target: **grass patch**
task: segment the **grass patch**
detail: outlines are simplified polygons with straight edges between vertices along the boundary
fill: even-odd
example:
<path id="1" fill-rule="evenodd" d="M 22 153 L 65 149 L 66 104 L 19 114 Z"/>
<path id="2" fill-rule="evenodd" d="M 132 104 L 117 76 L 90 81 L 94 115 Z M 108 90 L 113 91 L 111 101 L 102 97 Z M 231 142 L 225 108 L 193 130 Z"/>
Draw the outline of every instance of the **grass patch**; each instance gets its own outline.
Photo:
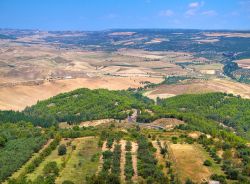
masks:
<path id="1" fill-rule="evenodd" d="M 76 148 L 72 153 L 66 165 L 62 170 L 60 173 L 59 177 L 57 178 L 56 183 L 61 184 L 63 181 L 68 180 L 72 181 L 76 184 L 86 183 L 86 176 L 91 176 L 96 173 L 97 169 L 98 169 L 99 159 L 98 153 L 102 153 L 100 148 L 98 148 L 98 139 L 97 139 L 93 137 L 85 137 L 87 138 L 82 138 L 76 139 L 75 138 L 71 145 L 76 145 Z"/>
<path id="2" fill-rule="evenodd" d="M 62 167 L 62 165 L 64 161 L 65 160 L 69 157 L 72 150 L 71 146 L 67 146 L 67 154 L 63 156 L 59 156 L 58 153 L 58 149 L 57 151 L 58 146 L 55 150 L 53 150 L 51 154 L 47 157 L 46 158 L 35 170 L 35 171 L 29 174 L 27 174 L 27 179 L 34 181 L 38 176 L 43 174 L 43 169 L 45 165 L 49 162 L 53 162 L 54 160 L 58 165 L 60 170 Z M 67 142 L 70 142 L 70 140 L 62 139 L 64 140 L 61 140 L 60 144 L 63 144 L 67 145 Z"/>
<path id="3" fill-rule="evenodd" d="M 207 159 L 209 159 L 208 155 L 206 155 L 202 148 L 202 147 L 192 144 L 170 144 L 171 149 L 175 159 L 174 162 L 176 168 L 180 179 L 184 184 L 187 178 L 191 178 L 194 182 L 198 182 L 199 183 L 203 181 L 203 179 L 209 179 L 209 178 L 212 173 L 212 171 L 207 167 L 203 165 L 204 161 Z"/>

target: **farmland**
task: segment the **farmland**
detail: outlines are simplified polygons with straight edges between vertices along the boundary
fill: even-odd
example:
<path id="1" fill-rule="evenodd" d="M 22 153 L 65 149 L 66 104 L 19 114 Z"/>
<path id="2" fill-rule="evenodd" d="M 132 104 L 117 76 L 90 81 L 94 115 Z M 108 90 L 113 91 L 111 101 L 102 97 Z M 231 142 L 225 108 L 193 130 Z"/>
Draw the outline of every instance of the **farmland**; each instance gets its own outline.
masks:
<path id="1" fill-rule="evenodd" d="M 173 30 L 108 30 L 103 32 L 65 31 L 44 31 L 0 29 L 0 72 L 0 182 L 7 184 L 58 184 L 157 183 L 204 183 L 213 180 L 225 183 L 249 184 L 249 151 L 250 130 L 249 123 L 250 93 L 248 61 L 250 57 L 249 42 L 249 32 L 239 31 Z"/>
<path id="2" fill-rule="evenodd" d="M 2 112 L 1 117 L 0 134 L 2 138 L 1 157 L 0 161 L 12 163 L 9 167 L 0 168 L 7 174 L 1 176 L 2 181 L 7 184 L 27 183 L 54 183 L 58 184 L 69 182 L 77 184 L 102 182 L 111 183 L 149 182 L 164 183 L 184 183 L 190 181 L 199 183 L 217 180 L 223 183 L 240 182 L 249 182 L 248 169 L 249 148 L 247 145 L 249 141 L 249 131 L 244 119 L 239 118 L 237 114 L 244 113 L 246 119 L 249 100 L 236 97 L 231 94 L 217 93 L 211 93 L 195 95 L 181 95 L 167 99 L 158 99 L 156 104 L 151 100 L 138 93 L 126 91 L 110 91 L 102 89 L 95 90 L 79 89 L 68 93 L 64 93 L 44 101 L 38 103 L 22 112 Z M 10 147 L 17 144 L 20 151 L 18 159 L 9 158 Z M 66 115 L 57 112 L 67 112 L 73 113 Z M 129 116 L 136 116 L 132 122 Z M 15 137 L 15 132 L 19 132 L 19 137 Z M 90 116 L 91 112 L 95 112 L 95 116 Z M 232 119 L 227 119 L 229 112 Z M 83 105 L 90 104 L 92 108 Z M 28 119 L 31 123 L 23 122 Z M 225 108 L 232 110 L 225 112 Z M 203 107 L 198 107 L 201 102 Z M 212 108 L 215 103 L 217 108 Z M 34 112 L 40 116 L 34 116 Z"/>
<path id="3" fill-rule="evenodd" d="M 32 171 L 27 173 L 26 167 L 37 157 L 41 154 L 41 151 L 33 155 L 27 163 L 19 170 L 14 173 L 6 183 L 16 183 L 19 179 L 22 183 L 31 182 L 35 183 L 44 180 L 45 173 L 45 169 L 49 163 L 56 163 L 58 170 L 56 175 L 50 179 L 55 183 L 60 184 L 67 181 L 77 184 L 96 182 L 101 180 L 108 181 L 115 181 L 121 183 L 132 181 L 134 182 L 151 181 L 157 179 L 159 183 L 167 183 L 170 181 L 185 183 L 188 179 L 198 183 L 210 180 L 211 176 L 216 174 L 225 177 L 221 164 L 216 163 L 200 142 L 202 133 L 194 139 L 189 137 L 189 133 L 178 129 L 173 129 L 165 131 L 142 127 L 140 131 L 136 133 L 137 125 L 133 123 L 127 133 L 121 131 L 125 129 L 118 123 L 111 122 L 105 129 L 100 125 L 95 126 L 96 137 L 90 136 L 74 138 L 62 138 L 57 147 Z M 65 145 L 67 152 L 63 155 L 59 155 L 59 145 Z M 145 172 L 154 168 L 155 175 L 145 175 Z M 213 166 L 206 166 L 203 164 L 205 160 L 209 160 Z M 44 150 L 53 141 L 49 141 L 41 150 Z M 77 131 L 86 131 L 86 128 L 78 130 L 74 128 Z M 147 140 L 148 147 L 143 143 Z M 100 127 L 101 128 L 101 135 L 98 130 Z M 140 155 L 142 150 L 144 155 Z M 25 175 L 25 179 L 21 178 Z"/>
<path id="4" fill-rule="evenodd" d="M 177 94 L 188 93 L 195 93 L 215 91 L 232 93 L 241 96 L 245 98 L 249 98 L 248 89 L 248 84 L 230 82 L 229 77 L 224 75 L 223 67 L 228 60 L 235 60 L 238 64 L 240 68 L 232 74 L 234 80 L 244 82 L 248 82 L 248 71 L 247 62 L 250 56 L 247 45 L 249 37 L 249 32 L 226 32 L 171 30 L 110 30 L 103 35 L 99 32 L 92 33 L 84 32 L 65 32 L 41 31 L 37 32 L 30 30 L 15 30 L 1 29 L 0 33 L 10 39 L 0 39 L 0 109 L 5 110 L 22 110 L 27 106 L 33 105 L 39 100 L 43 100 L 63 92 L 67 92 L 79 88 L 84 87 L 92 89 L 103 88 L 114 90 L 143 88 L 148 84 L 157 84 L 162 82 L 165 77 L 174 76 L 182 76 L 193 79 L 188 85 L 168 86 L 161 87 L 171 91 L 168 93 L 159 93 L 160 97 L 170 97 Z M 156 98 L 155 94 L 159 94 L 157 90 L 148 97 Z M 225 53 L 236 53 L 231 59 L 231 55 Z M 197 80 L 201 80 L 197 85 Z M 189 84 L 194 82 L 194 86 Z M 203 80 L 207 81 L 204 85 Z"/>

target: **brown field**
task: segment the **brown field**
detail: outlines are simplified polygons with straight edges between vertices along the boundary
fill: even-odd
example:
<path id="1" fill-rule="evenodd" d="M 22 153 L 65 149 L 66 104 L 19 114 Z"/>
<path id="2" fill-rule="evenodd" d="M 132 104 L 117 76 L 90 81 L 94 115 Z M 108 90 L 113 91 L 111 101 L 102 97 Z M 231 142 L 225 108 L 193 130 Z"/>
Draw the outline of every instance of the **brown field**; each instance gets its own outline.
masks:
<path id="1" fill-rule="evenodd" d="M 145 95 L 149 97 L 150 98 L 155 99 L 158 97 L 163 98 L 167 98 L 182 94 L 194 94 L 198 93 L 217 92 L 223 92 L 235 94 L 235 95 L 239 95 L 244 98 L 250 98 L 250 85 L 246 84 L 239 83 L 227 80 L 219 79 L 214 79 L 212 80 L 198 80 L 188 81 L 187 83 L 170 85 L 163 85 L 145 93 Z"/>
<path id="2" fill-rule="evenodd" d="M 241 60 L 237 60 L 236 62 L 239 66 L 243 68 L 250 69 L 250 59 L 243 59 Z"/>
<path id="3" fill-rule="evenodd" d="M 0 87 L 0 109 L 5 110 L 10 110 L 8 109 L 17 110 L 21 110 L 28 106 L 35 104 L 39 100 L 43 100 L 56 95 L 63 92 L 67 92 L 79 88 L 83 88 L 83 87 L 92 89 L 103 88 L 114 90 L 126 89 L 130 87 L 136 88 L 144 85 L 139 82 L 146 81 L 150 81 L 156 83 L 160 82 L 163 79 L 159 78 L 132 77 L 100 77 L 94 78 L 85 78 L 62 80 L 54 81 L 50 82 L 46 82 L 40 85 L 18 85 L 14 86 Z"/>
<path id="4" fill-rule="evenodd" d="M 214 43 L 220 41 L 219 39 L 206 39 L 202 40 L 196 40 L 197 42 L 201 44 L 206 43 Z"/>
<path id="5" fill-rule="evenodd" d="M 204 33 L 205 36 L 212 37 L 218 37 L 222 36 L 227 37 L 236 37 L 249 38 L 250 36 L 250 34 L 248 33 L 219 33 L 213 32 L 215 33 Z"/>
<path id="6" fill-rule="evenodd" d="M 194 182 L 196 182 L 200 183 L 205 180 L 208 180 L 211 174 L 212 174 L 208 167 L 204 166 L 203 163 L 206 159 L 206 157 L 203 153 L 196 145 L 184 144 L 170 144 L 170 147 L 175 159 L 175 165 L 178 171 L 178 174 L 183 184 L 185 182 L 187 178 L 191 178 Z"/>
<path id="7" fill-rule="evenodd" d="M 93 51 L 83 50 L 79 48 L 68 49 L 59 47 L 55 45 L 49 45 L 41 40 L 51 33 L 41 32 L 34 36 L 26 37 L 19 40 L 27 44 L 18 43 L 5 40 L 0 40 L 0 110 L 23 110 L 26 106 L 30 106 L 34 104 L 39 100 L 43 100 L 61 93 L 84 87 L 92 89 L 103 88 L 114 90 L 143 87 L 143 82 L 160 83 L 165 76 L 205 76 L 209 75 L 210 78 L 215 78 L 220 71 L 222 66 L 202 57 L 195 57 L 192 53 L 184 52 L 162 51 L 146 51 L 138 49 L 121 49 L 115 52 Z M 186 93 L 193 93 L 217 91 L 239 94 L 243 97 L 250 98 L 249 86 L 224 80 L 210 80 L 208 81 L 201 81 L 178 85 L 165 86 L 161 86 L 144 94 L 153 99 L 158 96 L 164 98 Z M 200 63 L 200 65 L 191 65 L 187 68 L 183 68 L 177 64 L 181 62 L 191 62 Z M 122 35 L 125 36 L 134 34 L 134 32 L 113 32 L 110 36 Z M 155 38 L 150 41 L 150 44 L 167 40 L 160 38 Z M 121 43 L 113 43 L 116 44 L 132 44 L 135 40 L 131 39 Z M 136 41 L 147 39 L 144 37 L 138 37 Z M 28 44 L 34 41 L 37 44 Z"/>
<path id="8" fill-rule="evenodd" d="M 114 90 L 142 87 L 142 83 L 146 81 L 154 83 L 158 83 L 163 80 L 163 76 L 170 75 L 185 75 L 189 72 L 171 61 L 185 60 L 189 61 L 193 58 L 191 53 L 167 52 L 153 52 L 138 50 L 121 50 L 117 52 L 109 53 L 98 51 L 95 52 L 77 49 L 63 49 L 52 46 L 48 46 L 43 43 L 32 45 L 25 45 L 4 41 L 0 41 L 0 109 L 5 110 L 21 110 L 28 106 L 35 104 L 39 100 L 43 100 L 63 92 L 67 92 L 75 89 L 84 87 L 92 89 L 103 88 Z M 38 41 L 40 37 L 44 37 L 42 32 L 39 36 L 30 38 L 26 41 Z"/>
<path id="9" fill-rule="evenodd" d="M 113 32 L 108 35 L 112 36 L 129 36 L 135 34 L 135 32 Z"/>
<path id="10" fill-rule="evenodd" d="M 151 41 L 147 42 L 144 43 L 146 44 L 151 44 L 160 43 L 164 41 L 168 41 L 168 39 L 162 38 L 157 38 L 153 39 Z"/>
<path id="11" fill-rule="evenodd" d="M 180 120 L 173 118 L 161 118 L 159 119 L 158 119 L 152 122 L 152 123 L 143 124 L 139 125 L 142 127 L 151 128 L 161 127 L 165 129 L 170 130 L 177 126 L 181 124 L 184 124 L 184 122 Z"/>
<path id="12" fill-rule="evenodd" d="M 213 75 L 217 73 L 215 72 L 222 72 L 223 68 L 223 65 L 219 63 L 212 63 L 214 64 L 209 64 L 195 65 L 191 65 L 190 68 L 191 68 L 196 72 L 200 72 L 198 73 Z"/>

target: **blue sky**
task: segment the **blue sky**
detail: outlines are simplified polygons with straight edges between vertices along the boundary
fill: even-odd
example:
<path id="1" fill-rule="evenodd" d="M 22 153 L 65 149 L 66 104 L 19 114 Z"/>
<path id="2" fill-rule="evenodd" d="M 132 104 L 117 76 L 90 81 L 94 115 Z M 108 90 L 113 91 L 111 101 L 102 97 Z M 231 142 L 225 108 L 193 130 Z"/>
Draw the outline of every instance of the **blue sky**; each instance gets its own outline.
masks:
<path id="1" fill-rule="evenodd" d="M 0 28 L 20 28 L 48 30 L 98 30 L 114 28 L 184 28 L 207 29 L 246 29 L 250 30 L 250 0 L 203 0 L 199 1 L 193 0 L 0 0 Z"/>

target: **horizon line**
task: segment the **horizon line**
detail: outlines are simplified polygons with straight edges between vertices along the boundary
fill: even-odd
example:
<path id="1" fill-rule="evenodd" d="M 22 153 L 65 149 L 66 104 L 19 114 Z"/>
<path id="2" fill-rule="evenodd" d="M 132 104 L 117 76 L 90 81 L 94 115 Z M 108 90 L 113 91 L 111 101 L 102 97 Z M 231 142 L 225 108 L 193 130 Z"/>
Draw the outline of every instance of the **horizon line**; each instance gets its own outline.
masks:
<path id="1" fill-rule="evenodd" d="M 86 32 L 92 32 L 107 31 L 111 31 L 118 30 L 116 31 L 127 30 L 181 30 L 206 31 L 243 31 L 247 32 L 250 31 L 250 29 L 235 29 L 223 28 L 213 29 L 207 28 L 209 29 L 199 28 L 113 28 L 95 29 L 64 29 L 58 30 L 54 29 L 50 29 L 32 28 L 9 28 L 5 27 L 5 28 L 0 27 L 0 30 L 20 30 L 35 31 L 39 31 L 56 32 L 63 32 L 70 31 L 75 32 L 79 31 Z"/>

